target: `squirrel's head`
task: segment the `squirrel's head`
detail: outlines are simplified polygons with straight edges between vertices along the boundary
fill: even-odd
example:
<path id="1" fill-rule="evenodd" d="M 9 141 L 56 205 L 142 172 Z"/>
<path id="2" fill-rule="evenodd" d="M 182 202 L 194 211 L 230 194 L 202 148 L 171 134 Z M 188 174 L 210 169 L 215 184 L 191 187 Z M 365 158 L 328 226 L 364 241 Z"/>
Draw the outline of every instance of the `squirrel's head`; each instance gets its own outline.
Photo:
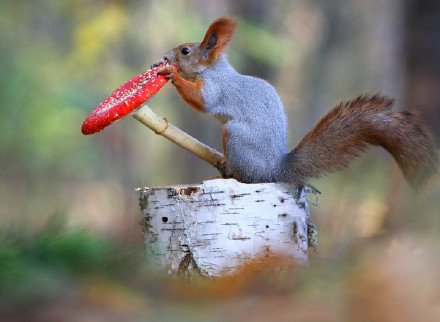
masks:
<path id="1" fill-rule="evenodd" d="M 199 73 L 208 68 L 216 61 L 225 49 L 231 39 L 235 29 L 236 23 L 234 19 L 227 17 L 220 17 L 210 25 L 201 43 L 185 43 L 171 50 L 164 55 L 164 59 L 171 64 L 176 66 L 179 68 L 179 72 L 189 75 Z"/>

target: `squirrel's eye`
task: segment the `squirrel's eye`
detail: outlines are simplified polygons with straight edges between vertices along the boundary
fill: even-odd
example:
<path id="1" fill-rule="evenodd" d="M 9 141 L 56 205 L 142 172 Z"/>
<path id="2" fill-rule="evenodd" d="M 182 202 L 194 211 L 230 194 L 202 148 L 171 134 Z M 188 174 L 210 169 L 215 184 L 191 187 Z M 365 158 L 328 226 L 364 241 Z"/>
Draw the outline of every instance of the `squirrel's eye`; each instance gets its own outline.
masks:
<path id="1" fill-rule="evenodd" d="M 190 49 L 188 47 L 184 47 L 181 49 L 181 53 L 185 55 L 189 54 L 190 53 Z"/>

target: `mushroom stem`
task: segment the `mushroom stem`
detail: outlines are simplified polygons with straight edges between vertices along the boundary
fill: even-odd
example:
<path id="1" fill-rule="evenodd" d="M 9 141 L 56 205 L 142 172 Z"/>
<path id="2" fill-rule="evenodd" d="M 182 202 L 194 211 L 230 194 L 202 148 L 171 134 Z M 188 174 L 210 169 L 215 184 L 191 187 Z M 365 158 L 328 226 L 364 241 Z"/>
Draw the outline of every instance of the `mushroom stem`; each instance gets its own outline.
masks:
<path id="1" fill-rule="evenodd" d="M 223 177 L 226 177 L 225 168 L 226 163 L 223 154 L 212 148 L 204 144 L 180 129 L 167 121 L 166 119 L 160 116 L 150 109 L 147 104 L 144 103 L 133 115 L 134 118 L 156 133 L 166 138 L 217 168 Z"/>

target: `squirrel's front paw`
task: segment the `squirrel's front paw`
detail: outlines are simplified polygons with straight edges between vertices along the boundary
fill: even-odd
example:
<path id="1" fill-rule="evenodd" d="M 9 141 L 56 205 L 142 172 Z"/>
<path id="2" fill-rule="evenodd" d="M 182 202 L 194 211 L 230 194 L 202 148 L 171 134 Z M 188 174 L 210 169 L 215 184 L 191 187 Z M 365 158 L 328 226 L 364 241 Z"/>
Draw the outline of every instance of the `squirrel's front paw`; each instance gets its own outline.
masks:
<path id="1" fill-rule="evenodd" d="M 172 80 L 177 72 L 177 68 L 173 66 L 165 66 L 158 70 L 158 75 L 162 75 L 166 77 L 167 79 L 171 79 Z"/>

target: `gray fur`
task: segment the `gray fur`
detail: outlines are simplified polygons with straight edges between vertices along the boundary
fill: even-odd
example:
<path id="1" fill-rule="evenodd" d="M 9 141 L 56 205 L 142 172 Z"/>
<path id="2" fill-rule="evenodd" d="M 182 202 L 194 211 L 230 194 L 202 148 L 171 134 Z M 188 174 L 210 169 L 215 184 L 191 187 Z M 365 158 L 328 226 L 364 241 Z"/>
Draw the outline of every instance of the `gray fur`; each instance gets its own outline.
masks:
<path id="1" fill-rule="evenodd" d="M 277 180 L 283 158 L 287 153 L 287 122 L 282 103 L 275 89 L 267 82 L 258 78 L 242 75 L 236 72 L 223 54 L 212 66 L 199 74 L 200 78 L 204 81 L 203 94 L 206 112 L 220 121 L 228 133 L 228 138 L 226 150 L 227 158 L 227 172 L 245 182 L 264 182 Z"/>

